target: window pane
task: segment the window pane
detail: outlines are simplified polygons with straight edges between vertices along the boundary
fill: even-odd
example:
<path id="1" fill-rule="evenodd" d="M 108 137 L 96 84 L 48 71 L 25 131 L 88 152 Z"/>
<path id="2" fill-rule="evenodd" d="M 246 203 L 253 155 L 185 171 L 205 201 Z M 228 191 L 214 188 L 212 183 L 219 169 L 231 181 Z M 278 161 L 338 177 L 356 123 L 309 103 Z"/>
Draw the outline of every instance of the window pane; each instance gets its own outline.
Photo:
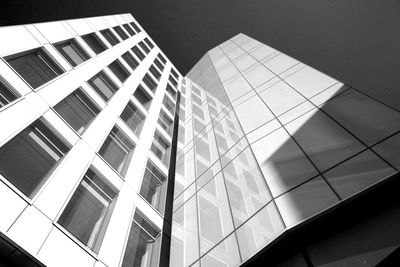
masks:
<path id="1" fill-rule="evenodd" d="M 115 26 L 117 27 L 113 27 L 113 28 L 120 37 L 124 40 L 128 39 L 129 37 L 120 26 Z"/>
<path id="2" fill-rule="evenodd" d="M 153 78 L 152 79 L 150 75 L 146 73 L 142 80 L 153 93 L 157 87 L 157 83 Z"/>
<path id="3" fill-rule="evenodd" d="M 172 115 L 176 114 L 175 113 L 175 103 L 170 99 L 166 96 L 164 96 L 163 103 L 163 104 Z"/>
<path id="4" fill-rule="evenodd" d="M 135 70 L 139 65 L 138 61 L 133 57 L 131 53 L 127 52 L 126 53 L 122 55 L 122 57 L 126 62 L 132 69 L 133 70 Z"/>
<path id="5" fill-rule="evenodd" d="M 125 175 L 128 165 L 130 157 L 133 152 L 135 145 L 116 127 L 114 127 L 107 138 L 102 146 L 99 151 L 99 153 L 104 159 L 106 161 L 119 173 L 123 176 Z"/>
<path id="6" fill-rule="evenodd" d="M 90 33 L 92 34 L 88 34 L 81 37 L 96 54 L 99 54 L 107 49 L 107 48 L 103 42 L 97 37 L 95 33 Z"/>
<path id="7" fill-rule="evenodd" d="M 6 60 L 34 89 L 42 85 L 60 75 L 64 72 L 44 51 L 43 49 L 38 49 L 27 54 L 23 55 L 14 55 L 6 58 Z"/>
<path id="8" fill-rule="evenodd" d="M 157 57 L 154 61 L 154 64 L 162 71 L 164 69 L 164 65 L 162 64 L 158 58 Z"/>
<path id="9" fill-rule="evenodd" d="M 154 66 L 153 64 L 152 66 L 150 66 L 149 70 L 152 74 L 157 80 L 160 80 L 161 76 L 161 74 Z"/>
<path id="10" fill-rule="evenodd" d="M 158 121 L 159 125 L 169 134 L 172 135 L 173 129 L 173 121 L 165 112 L 161 110 L 160 115 Z"/>
<path id="11" fill-rule="evenodd" d="M 156 156 L 166 165 L 168 166 L 169 165 L 170 155 L 170 145 L 157 131 L 154 136 L 153 142 L 151 148 L 151 149 Z"/>
<path id="12" fill-rule="evenodd" d="M 124 24 L 123 26 L 128 33 L 132 36 L 136 34 L 135 33 L 134 31 L 129 24 Z"/>
<path id="13" fill-rule="evenodd" d="M 153 43 L 146 37 L 144 40 L 146 43 L 150 48 L 151 50 L 154 46 Z"/>
<path id="14" fill-rule="evenodd" d="M 131 22 L 130 25 L 134 28 L 137 33 L 141 32 L 140 28 L 133 22 Z"/>
<path id="15" fill-rule="evenodd" d="M 137 57 L 141 60 L 142 60 L 146 57 L 145 56 L 142 51 L 141 51 L 139 47 L 135 46 L 132 48 L 132 50 Z"/>
<path id="16" fill-rule="evenodd" d="M 165 175 L 159 170 L 155 166 L 154 164 L 149 161 L 146 168 L 143 179 L 140 191 L 140 195 L 142 196 L 154 207 L 162 214 L 164 213 L 166 192 L 166 188 L 167 184 Z"/>
<path id="17" fill-rule="evenodd" d="M 58 221 L 59 225 L 60 224 L 80 241 L 89 247 L 95 252 L 98 252 L 108 224 L 116 199 L 116 194 L 96 173 L 89 169 L 81 182 L 69 201 Z"/>
<path id="18" fill-rule="evenodd" d="M 147 46 L 142 40 L 140 43 L 139 41 L 139 45 L 145 52 L 147 55 L 150 51 L 150 50 Z"/>
<path id="19" fill-rule="evenodd" d="M 86 95 L 79 89 L 78 89 L 63 100 L 54 107 L 54 108 L 61 116 L 64 120 L 68 122 L 73 129 L 79 133 L 82 134 L 86 127 L 95 117 L 100 111 Z"/>
<path id="20" fill-rule="evenodd" d="M 104 72 L 105 71 L 101 71 L 93 77 L 88 81 L 89 85 L 101 96 L 104 101 L 108 102 L 116 91 L 118 90 L 118 88 Z"/>
<path id="21" fill-rule="evenodd" d="M 120 42 L 116 36 L 110 31 L 112 30 L 107 29 L 100 31 L 100 32 L 111 45 L 113 46 L 119 43 L 120 43 Z"/>
<path id="22" fill-rule="evenodd" d="M 135 92 L 134 91 L 134 95 L 136 98 L 142 105 L 146 110 L 148 110 L 151 104 L 152 98 L 147 94 L 142 86 L 143 85 L 139 85 Z"/>
<path id="23" fill-rule="evenodd" d="M 130 75 L 129 71 L 123 66 L 119 60 L 115 60 L 110 64 L 108 66 L 110 70 L 114 73 L 121 82 L 125 82 L 126 80 Z"/>
<path id="24" fill-rule="evenodd" d="M 10 141 L 0 148 L 0 173 L 9 181 L 27 196 L 32 197 L 44 182 L 56 165 L 70 149 L 46 126 L 39 120 L 37 120 Z"/>
<path id="25" fill-rule="evenodd" d="M 139 135 L 140 133 L 145 120 L 145 118 L 144 114 L 142 114 L 138 108 L 134 106 L 131 102 L 129 102 L 121 114 L 121 118 L 132 130 L 135 134 Z"/>
<path id="26" fill-rule="evenodd" d="M 7 85 L 5 85 L 0 79 L 0 108 L 17 99 L 18 98 L 10 89 Z"/>
<path id="27" fill-rule="evenodd" d="M 72 66 L 74 67 L 89 59 L 90 57 L 83 49 L 75 40 L 72 39 L 67 41 L 60 44 L 54 45 L 57 49 Z"/>

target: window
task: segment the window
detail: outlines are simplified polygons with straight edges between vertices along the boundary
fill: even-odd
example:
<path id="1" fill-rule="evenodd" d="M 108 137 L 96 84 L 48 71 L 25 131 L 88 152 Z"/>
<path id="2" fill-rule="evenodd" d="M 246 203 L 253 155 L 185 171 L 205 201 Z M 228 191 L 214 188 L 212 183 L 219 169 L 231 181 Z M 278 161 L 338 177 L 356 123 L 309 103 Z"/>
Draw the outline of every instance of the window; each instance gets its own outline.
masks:
<path id="1" fill-rule="evenodd" d="M 134 31 L 129 24 L 124 24 L 123 26 L 128 33 L 132 36 L 136 34 L 135 33 Z"/>
<path id="2" fill-rule="evenodd" d="M 118 128 L 114 126 L 101 148 L 100 147 L 99 153 L 104 159 L 107 162 L 120 174 L 123 176 L 125 175 L 128 165 L 130 159 L 135 147 L 134 143 Z"/>
<path id="3" fill-rule="evenodd" d="M 153 142 L 151 148 L 151 149 L 156 156 L 166 165 L 168 166 L 169 165 L 170 155 L 171 145 L 162 137 L 160 133 L 156 132 L 154 136 Z"/>
<path id="4" fill-rule="evenodd" d="M 127 267 L 138 266 L 142 267 L 159 266 L 159 254 L 161 242 L 160 235 L 160 230 L 147 221 L 140 212 L 136 211 L 133 220 L 131 228 L 129 234 L 125 251 L 121 267 Z"/>
<path id="5" fill-rule="evenodd" d="M 106 45 L 103 43 L 95 33 L 92 33 L 82 36 L 82 38 L 88 45 L 96 54 L 100 54 L 101 53 L 107 49 Z"/>
<path id="6" fill-rule="evenodd" d="M 131 53 L 127 52 L 126 53 L 122 55 L 122 57 L 126 62 L 132 69 L 133 70 L 135 70 L 139 65 L 138 61 L 133 57 Z"/>
<path id="7" fill-rule="evenodd" d="M 179 76 L 176 70 L 172 68 L 171 69 L 171 74 L 177 79 L 179 79 Z"/>
<path id="8" fill-rule="evenodd" d="M 169 80 L 176 88 L 178 84 L 178 83 L 175 78 L 173 78 L 170 74 L 169 79 Z"/>
<path id="9" fill-rule="evenodd" d="M 147 55 L 150 51 L 150 50 L 147 46 L 142 40 L 140 43 L 139 41 L 139 45 L 145 52 Z"/>
<path id="10" fill-rule="evenodd" d="M 200 223 L 200 227 L 201 237 L 205 238 L 214 244 L 220 241 L 223 237 L 223 232 L 221 222 L 221 216 L 218 207 L 213 204 L 204 198 L 199 195 L 199 211 L 200 217 L 199 219 Z"/>
<path id="11" fill-rule="evenodd" d="M 174 115 L 175 111 L 175 103 L 173 103 L 173 101 L 166 96 L 164 96 L 163 103 L 163 104 L 167 109 L 172 114 Z"/>
<path id="12" fill-rule="evenodd" d="M 196 152 L 197 153 L 209 161 L 211 160 L 211 157 L 209 145 L 206 142 L 199 138 L 195 138 L 195 142 Z"/>
<path id="13" fill-rule="evenodd" d="M 159 125 L 170 135 L 172 135 L 173 129 L 173 119 L 170 118 L 169 115 L 162 110 L 161 109 L 160 115 L 158 121 Z"/>
<path id="14" fill-rule="evenodd" d="M 134 96 L 142 105 L 146 110 L 148 110 L 151 104 L 152 100 L 152 98 L 146 93 L 144 87 L 143 89 L 142 85 L 139 85 L 135 92 L 134 91 Z"/>
<path id="15" fill-rule="evenodd" d="M 162 62 L 164 64 L 166 64 L 167 61 L 166 60 L 162 55 L 162 53 L 161 55 L 159 52 L 158 57 Z"/>
<path id="16" fill-rule="evenodd" d="M 77 89 L 54 107 L 57 112 L 72 128 L 80 134 L 82 134 L 86 127 L 96 116 L 100 111 L 98 107 L 79 89 Z"/>
<path id="17" fill-rule="evenodd" d="M 60 217 L 58 223 L 84 244 L 97 253 L 98 253 L 108 225 L 117 197 L 117 193 L 95 172 L 91 169 L 89 169 L 84 176 L 81 182 L 75 191 L 72 196 Z"/>
<path id="18" fill-rule="evenodd" d="M 137 33 L 141 32 L 140 28 L 133 22 L 131 22 L 130 25 L 134 28 Z"/>
<path id="19" fill-rule="evenodd" d="M 154 64 L 162 71 L 164 69 L 164 65 L 162 64 L 158 58 L 157 57 L 154 61 Z"/>
<path id="20" fill-rule="evenodd" d="M 192 98 L 193 103 L 197 104 L 198 106 L 202 107 L 202 102 L 201 98 L 194 94 L 193 93 Z"/>
<path id="21" fill-rule="evenodd" d="M 151 77 L 148 73 L 146 73 L 142 80 L 153 93 L 157 87 L 157 82 L 152 78 Z"/>
<path id="22" fill-rule="evenodd" d="M 117 26 L 113 27 L 113 28 L 118 35 L 124 40 L 128 39 L 129 37 L 120 26 Z"/>
<path id="23" fill-rule="evenodd" d="M 90 58 L 90 57 L 78 43 L 73 38 L 69 40 L 55 45 L 56 48 L 69 63 L 74 67 L 84 62 Z"/>
<path id="24" fill-rule="evenodd" d="M 176 100 L 176 98 L 177 92 L 173 89 L 169 83 L 167 83 L 166 91 Z"/>
<path id="25" fill-rule="evenodd" d="M 139 47 L 135 46 L 132 48 L 133 53 L 141 60 L 143 60 L 145 57 L 144 53 L 141 51 Z"/>
<path id="26" fill-rule="evenodd" d="M 166 197 L 166 189 L 167 184 L 166 182 L 167 178 L 152 162 L 148 161 L 140 190 L 140 195 L 144 197 L 148 202 L 162 214 L 164 214 L 165 203 Z"/>
<path id="27" fill-rule="evenodd" d="M 145 121 L 145 115 L 135 106 L 134 106 L 132 102 L 129 102 L 121 114 L 121 118 L 136 135 L 139 135 Z"/>
<path id="28" fill-rule="evenodd" d="M 150 48 L 150 49 L 154 48 L 154 46 L 152 42 L 146 37 L 144 40 L 146 43 Z"/>
<path id="29" fill-rule="evenodd" d="M 197 115 L 197 116 L 203 120 L 204 120 L 204 113 L 201 109 L 194 105 L 192 105 L 193 113 Z"/>
<path id="30" fill-rule="evenodd" d="M 113 72 L 122 83 L 125 82 L 130 75 L 129 71 L 125 68 L 119 60 L 114 60 L 109 66 L 108 64 L 109 69 Z"/>
<path id="31" fill-rule="evenodd" d="M 24 78 L 26 82 L 34 88 L 37 88 L 42 85 L 46 83 L 60 75 L 64 72 L 56 63 L 56 62 L 41 48 L 35 50 L 28 53 L 19 54 L 10 56 L 4 59 Z"/>
<path id="32" fill-rule="evenodd" d="M 37 120 L 0 148 L 0 172 L 7 180 L 28 197 L 32 198 L 52 172 L 57 164 L 69 150 L 69 147 L 54 133 L 40 120 Z"/>
<path id="33" fill-rule="evenodd" d="M 111 98 L 113 95 L 118 89 L 117 85 L 113 82 L 111 80 L 106 74 L 104 71 L 100 71 L 100 72 L 91 78 L 88 82 L 91 87 L 99 94 L 104 101 L 108 102 Z"/>
<path id="34" fill-rule="evenodd" d="M 150 66 L 149 70 L 152 74 L 157 80 L 160 80 L 161 76 L 161 74 L 153 64 L 152 66 Z"/>
<path id="35" fill-rule="evenodd" d="M 17 99 L 18 97 L 10 88 L 8 85 L 6 85 L 0 78 L 0 108 Z"/>
<path id="36" fill-rule="evenodd" d="M 116 36 L 114 35 L 110 29 L 103 29 L 105 30 L 101 30 L 100 32 L 109 43 L 113 46 L 119 43 L 120 43 L 120 42 Z"/>

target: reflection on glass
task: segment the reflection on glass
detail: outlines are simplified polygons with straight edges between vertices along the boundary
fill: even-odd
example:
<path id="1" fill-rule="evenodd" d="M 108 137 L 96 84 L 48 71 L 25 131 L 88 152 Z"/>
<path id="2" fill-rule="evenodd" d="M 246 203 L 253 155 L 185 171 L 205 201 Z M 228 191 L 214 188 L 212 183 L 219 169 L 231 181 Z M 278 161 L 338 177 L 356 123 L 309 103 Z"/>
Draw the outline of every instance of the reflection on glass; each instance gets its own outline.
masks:
<path id="1" fill-rule="evenodd" d="M 236 240 L 234 233 L 227 237 L 227 238 L 201 258 L 201 266 L 211 267 L 218 266 L 230 267 L 239 266 L 240 261 L 239 253 Z M 202 251 L 203 254 L 206 251 Z"/>

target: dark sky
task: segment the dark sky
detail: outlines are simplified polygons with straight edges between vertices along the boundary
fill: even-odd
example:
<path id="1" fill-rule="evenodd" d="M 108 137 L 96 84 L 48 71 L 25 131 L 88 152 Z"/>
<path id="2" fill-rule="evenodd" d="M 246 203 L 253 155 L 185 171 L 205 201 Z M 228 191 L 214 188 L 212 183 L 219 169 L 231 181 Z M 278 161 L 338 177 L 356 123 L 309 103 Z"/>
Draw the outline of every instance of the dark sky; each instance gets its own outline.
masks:
<path id="1" fill-rule="evenodd" d="M 236 34 L 242 32 L 298 59 L 328 74 L 357 88 L 362 89 L 382 99 L 400 107 L 400 42 L 400 1 L 395 0 L 223 0 L 70 0 L 2 0 L 0 8 L 0 25 L 20 24 L 130 12 L 134 16 L 184 75 L 200 58 L 208 50 Z"/>

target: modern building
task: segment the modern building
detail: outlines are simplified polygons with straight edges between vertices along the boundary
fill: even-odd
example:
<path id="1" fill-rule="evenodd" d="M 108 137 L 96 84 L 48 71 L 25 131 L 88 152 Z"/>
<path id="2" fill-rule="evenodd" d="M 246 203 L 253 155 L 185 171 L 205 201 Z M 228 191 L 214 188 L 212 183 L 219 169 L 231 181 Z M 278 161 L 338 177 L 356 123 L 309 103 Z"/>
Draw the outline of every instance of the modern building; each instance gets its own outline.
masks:
<path id="1" fill-rule="evenodd" d="M 380 98 L 351 87 L 243 34 L 239 34 L 209 51 L 184 78 L 130 14 L 116 15 L 0 28 L 0 181 L 0 266 L 80 266 L 84 267 L 153 266 L 291 266 L 388 266 L 400 250 L 400 200 L 397 196 L 400 164 L 400 106 L 391 106 Z"/>

